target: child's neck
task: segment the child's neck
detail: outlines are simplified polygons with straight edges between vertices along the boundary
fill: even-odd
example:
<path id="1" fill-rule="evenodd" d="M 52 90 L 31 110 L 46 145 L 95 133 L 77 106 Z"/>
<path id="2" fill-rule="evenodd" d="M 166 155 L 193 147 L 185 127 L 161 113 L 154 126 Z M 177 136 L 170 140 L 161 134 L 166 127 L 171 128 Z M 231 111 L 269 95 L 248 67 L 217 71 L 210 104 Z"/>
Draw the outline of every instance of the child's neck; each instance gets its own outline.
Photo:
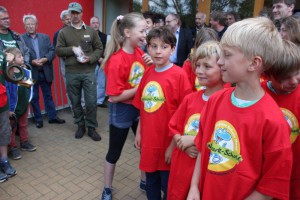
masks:
<path id="1" fill-rule="evenodd" d="M 236 84 L 235 93 L 235 97 L 244 100 L 249 100 L 249 101 L 261 99 L 264 95 L 265 93 L 262 87 L 261 86 L 259 81 L 250 83 L 241 82 Z"/>
<path id="2" fill-rule="evenodd" d="M 134 53 L 134 51 L 135 47 L 131 47 L 133 46 L 129 44 L 128 41 L 124 40 L 126 41 L 124 42 L 122 48 L 125 52 L 130 54 Z"/>
<path id="3" fill-rule="evenodd" d="M 223 84 L 216 84 L 218 85 L 208 87 L 207 85 L 204 93 L 206 96 L 210 96 L 214 93 L 218 91 L 223 89 Z"/>

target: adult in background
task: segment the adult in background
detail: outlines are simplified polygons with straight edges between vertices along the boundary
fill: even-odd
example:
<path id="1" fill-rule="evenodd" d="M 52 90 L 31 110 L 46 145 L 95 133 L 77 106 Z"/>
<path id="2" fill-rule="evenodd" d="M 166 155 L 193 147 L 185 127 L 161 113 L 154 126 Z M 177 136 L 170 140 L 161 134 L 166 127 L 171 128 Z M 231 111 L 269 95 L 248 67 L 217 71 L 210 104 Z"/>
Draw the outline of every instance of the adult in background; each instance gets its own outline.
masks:
<path id="1" fill-rule="evenodd" d="M 10 17 L 8 12 L 6 8 L 2 6 L 0 6 L 0 51 L 4 51 L 6 49 L 10 47 L 15 47 L 19 48 L 23 55 L 25 64 L 29 64 L 29 50 L 26 45 L 23 39 L 19 34 L 15 32 L 10 29 Z"/>
<path id="2" fill-rule="evenodd" d="M 294 0 L 273 0 L 273 7 L 272 5 L 273 10 L 273 14 L 274 20 L 279 20 L 283 18 L 291 16 L 295 7 L 296 1 Z"/>
<path id="3" fill-rule="evenodd" d="M 226 25 L 229 26 L 236 22 L 240 20 L 240 19 L 237 13 L 233 11 L 229 11 L 231 12 L 227 12 L 226 15 Z"/>
<path id="4" fill-rule="evenodd" d="M 174 52 L 170 57 L 170 61 L 175 64 L 181 67 L 188 56 L 193 45 L 193 37 L 191 32 L 190 29 L 185 29 L 181 27 L 181 21 L 178 15 L 173 13 L 169 13 L 171 14 L 168 14 L 165 21 L 167 26 L 169 26 L 169 27 L 174 34 L 177 40 L 176 45 Z"/>
<path id="5" fill-rule="evenodd" d="M 165 16 L 163 14 L 159 13 L 155 13 L 154 15 L 154 19 L 153 24 L 154 22 L 154 27 L 160 27 L 165 25 Z"/>
<path id="6" fill-rule="evenodd" d="M 32 78 L 36 81 L 33 87 L 33 97 L 31 103 L 33 110 L 35 122 L 37 128 L 43 128 L 43 120 L 40 107 L 39 92 L 39 88 L 41 88 L 43 96 L 45 108 L 48 116 L 48 121 L 51 125 L 52 123 L 61 124 L 65 123 L 65 120 L 59 118 L 57 115 L 54 103 L 53 101 L 51 87 L 53 79 L 53 64 L 52 62 L 55 56 L 54 52 L 54 48 L 51 43 L 48 35 L 41 33 L 37 33 L 38 22 L 35 15 L 24 15 L 23 20 L 24 26 L 25 24 L 26 33 L 21 36 L 25 42 L 30 51 L 30 58 L 29 62 L 32 67 Z"/>
<path id="7" fill-rule="evenodd" d="M 95 69 L 95 73 L 97 81 L 97 103 L 98 107 L 106 108 L 108 107 L 105 103 L 105 99 L 106 95 L 105 92 L 106 82 L 106 78 L 104 72 L 102 68 L 100 68 L 101 62 L 102 62 L 104 57 L 103 53 L 102 54 Z M 99 17 L 95 16 L 90 19 L 90 25 L 98 34 L 100 38 L 101 42 L 103 46 L 103 51 L 104 53 L 106 45 L 107 39 L 107 35 L 100 31 L 100 22 Z"/>
<path id="8" fill-rule="evenodd" d="M 65 58 L 67 89 L 69 97 L 71 101 L 74 118 L 74 122 L 79 126 L 75 134 L 76 139 L 82 138 L 86 130 L 86 126 L 88 129 L 88 136 L 92 138 L 95 141 L 100 141 L 101 139 L 100 135 L 96 132 L 95 128 L 98 127 L 97 116 L 97 94 L 96 83 L 95 68 L 99 59 L 103 52 L 102 44 L 96 31 L 90 27 L 86 26 L 82 19 L 83 12 L 82 7 L 79 3 L 73 2 L 69 4 L 68 9 L 71 15 L 71 25 L 64 28 L 59 32 L 56 49 L 55 50 L 58 56 Z M 81 92 L 83 88 L 86 108 L 84 112 L 84 110 L 81 104 Z"/>
<path id="9" fill-rule="evenodd" d="M 194 41 L 201 28 L 206 27 L 206 23 L 205 25 L 206 19 L 206 14 L 202 12 L 197 12 L 195 16 L 195 22 L 196 26 L 193 28 L 191 30 L 193 37 Z"/>
<path id="10" fill-rule="evenodd" d="M 224 13 L 220 11 L 215 11 L 211 13 L 210 23 L 211 27 L 212 28 L 216 31 L 220 39 L 221 39 L 223 35 L 227 29 L 226 22 L 226 17 Z"/>

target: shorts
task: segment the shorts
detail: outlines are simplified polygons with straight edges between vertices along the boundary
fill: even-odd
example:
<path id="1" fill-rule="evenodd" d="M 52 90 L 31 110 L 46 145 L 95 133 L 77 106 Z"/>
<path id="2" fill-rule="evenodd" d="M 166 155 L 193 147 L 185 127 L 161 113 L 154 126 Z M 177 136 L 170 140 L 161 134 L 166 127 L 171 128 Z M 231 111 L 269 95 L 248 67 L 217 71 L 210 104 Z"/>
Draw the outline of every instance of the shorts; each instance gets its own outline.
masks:
<path id="1" fill-rule="evenodd" d="M 118 128 L 130 128 L 134 122 L 138 121 L 139 119 L 139 110 L 132 105 L 131 104 L 119 103 L 109 103 L 109 121 L 110 125 L 113 125 Z"/>
<path id="2" fill-rule="evenodd" d="M 9 112 L 8 110 L 1 113 L 0 114 L 0 146 L 6 146 L 10 144 L 11 138 L 11 134 L 12 132 L 9 117 Z"/>

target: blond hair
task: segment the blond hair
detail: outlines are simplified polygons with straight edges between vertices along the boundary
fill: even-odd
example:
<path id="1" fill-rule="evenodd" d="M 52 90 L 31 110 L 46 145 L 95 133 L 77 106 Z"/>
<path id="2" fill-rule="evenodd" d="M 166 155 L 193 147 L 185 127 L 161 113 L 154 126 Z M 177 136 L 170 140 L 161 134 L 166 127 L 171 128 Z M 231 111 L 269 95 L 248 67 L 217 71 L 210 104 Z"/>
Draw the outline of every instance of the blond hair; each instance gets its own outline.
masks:
<path id="1" fill-rule="evenodd" d="M 221 54 L 221 50 L 220 45 L 218 41 L 211 40 L 211 41 L 206 42 L 199 46 L 196 50 L 193 57 L 193 67 L 195 67 L 196 63 L 199 59 L 202 59 L 208 57 L 208 58 L 212 56 L 212 55 L 216 55 L 217 59 L 216 57 L 217 61 L 220 58 Z"/>
<path id="2" fill-rule="evenodd" d="M 300 50 L 298 46 L 292 42 L 287 40 L 283 41 L 284 50 L 277 63 L 268 70 L 265 73 L 267 77 L 272 77 L 277 81 L 279 82 L 285 79 L 291 74 L 300 70 Z"/>
<path id="3" fill-rule="evenodd" d="M 113 53 L 117 52 L 122 46 L 125 40 L 124 31 L 126 29 L 130 29 L 135 27 L 138 21 L 143 20 L 145 20 L 142 14 L 133 12 L 125 15 L 121 17 L 120 16 L 116 19 L 114 21 L 111 27 L 111 33 L 110 31 L 111 36 L 109 41 L 105 49 L 104 56 L 105 56 L 103 61 L 102 62 L 101 67 L 104 68 L 106 63 Z"/>
<path id="4" fill-rule="evenodd" d="M 249 18 L 235 23 L 228 27 L 221 40 L 221 46 L 226 46 L 233 47 L 237 48 L 242 51 L 244 55 L 248 58 L 255 56 L 259 56 L 262 58 L 263 66 L 263 70 L 266 70 L 273 66 L 280 57 L 283 47 L 283 43 L 280 35 L 277 29 L 270 19 L 263 17 L 259 17 L 255 18 Z"/>

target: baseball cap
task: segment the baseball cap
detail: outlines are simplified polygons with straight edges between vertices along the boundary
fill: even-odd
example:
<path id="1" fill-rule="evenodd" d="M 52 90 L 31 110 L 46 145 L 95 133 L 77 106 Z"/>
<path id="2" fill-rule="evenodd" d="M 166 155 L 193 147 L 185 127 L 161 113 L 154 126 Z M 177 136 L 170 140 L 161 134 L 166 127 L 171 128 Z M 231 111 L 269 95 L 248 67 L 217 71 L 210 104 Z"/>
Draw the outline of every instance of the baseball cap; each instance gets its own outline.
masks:
<path id="1" fill-rule="evenodd" d="M 73 2 L 69 4 L 68 9 L 70 11 L 77 11 L 75 12 L 81 13 L 82 11 L 82 7 L 79 3 L 75 2 Z"/>

